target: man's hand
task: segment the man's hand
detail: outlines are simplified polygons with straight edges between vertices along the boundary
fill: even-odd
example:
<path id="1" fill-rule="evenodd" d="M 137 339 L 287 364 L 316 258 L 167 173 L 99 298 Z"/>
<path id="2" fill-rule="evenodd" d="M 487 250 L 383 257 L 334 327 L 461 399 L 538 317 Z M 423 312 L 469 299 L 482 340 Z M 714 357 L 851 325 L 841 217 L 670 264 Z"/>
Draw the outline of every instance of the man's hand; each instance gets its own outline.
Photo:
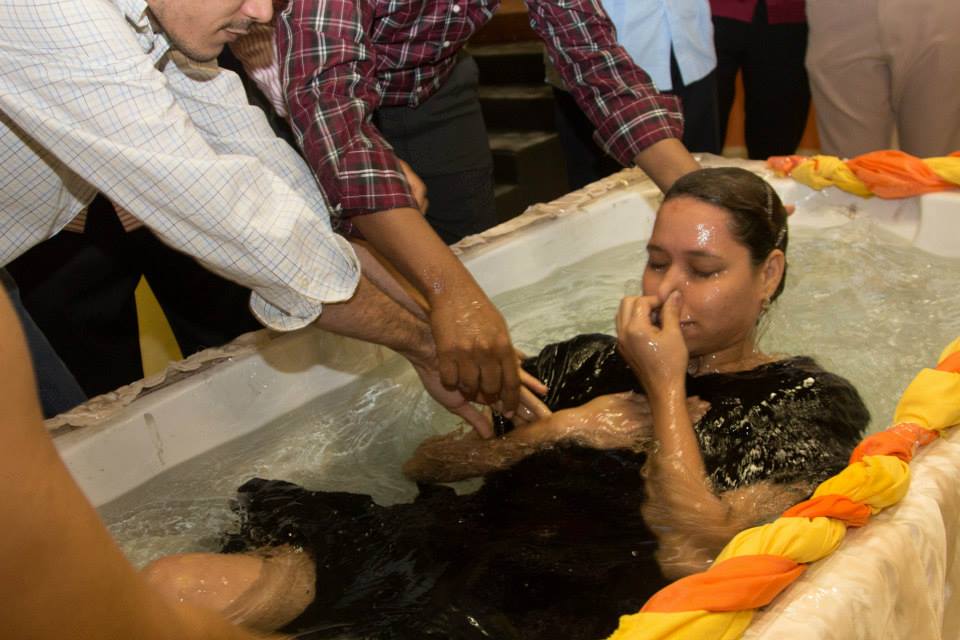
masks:
<path id="1" fill-rule="evenodd" d="M 449 389 L 458 389 L 466 398 L 488 404 L 499 401 L 505 416 L 511 417 L 518 406 L 520 386 L 519 367 L 506 324 L 500 313 L 478 288 L 477 295 L 454 295 L 435 298 L 430 314 L 430 324 L 435 340 L 441 382 Z"/>
<path id="2" fill-rule="evenodd" d="M 462 418 L 473 427 L 478 434 L 484 439 L 491 438 L 494 434 L 491 418 L 472 405 L 458 389 L 449 389 L 441 383 L 439 373 L 436 367 L 426 363 L 411 361 L 425 389 L 435 401 L 452 413 Z"/>
<path id="3" fill-rule="evenodd" d="M 490 404 L 500 400 L 507 417 L 517 409 L 519 394 L 519 368 L 505 321 L 462 263 L 434 232 L 420 213 L 410 206 L 367 215 L 355 216 L 352 220 L 368 241 L 383 254 L 426 300 L 429 307 L 428 316 L 437 356 L 440 379 L 448 390 L 459 390 L 465 399 Z"/>

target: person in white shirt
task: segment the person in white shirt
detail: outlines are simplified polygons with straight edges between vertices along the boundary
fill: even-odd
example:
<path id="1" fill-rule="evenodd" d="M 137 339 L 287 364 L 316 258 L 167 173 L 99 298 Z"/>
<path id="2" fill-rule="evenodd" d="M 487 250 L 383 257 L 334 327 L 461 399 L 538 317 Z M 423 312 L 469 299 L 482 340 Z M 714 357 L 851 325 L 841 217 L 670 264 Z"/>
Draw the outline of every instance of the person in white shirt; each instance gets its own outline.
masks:
<path id="1" fill-rule="evenodd" d="M 458 392 L 441 385 L 431 328 L 411 305 L 404 307 L 362 276 L 357 256 L 347 241 L 331 231 L 327 207 L 308 168 L 290 146 L 275 136 L 259 109 L 249 106 L 237 75 L 204 64 L 255 24 L 272 18 L 272 0 L 110 0 L 4 0 L 0 10 L 0 266 L 64 228 L 99 192 L 152 230 L 165 243 L 196 258 L 209 269 L 252 290 L 250 309 L 262 324 L 280 331 L 294 330 L 313 323 L 331 331 L 382 344 L 408 357 L 433 397 L 485 433 L 491 433 L 489 422 Z"/>

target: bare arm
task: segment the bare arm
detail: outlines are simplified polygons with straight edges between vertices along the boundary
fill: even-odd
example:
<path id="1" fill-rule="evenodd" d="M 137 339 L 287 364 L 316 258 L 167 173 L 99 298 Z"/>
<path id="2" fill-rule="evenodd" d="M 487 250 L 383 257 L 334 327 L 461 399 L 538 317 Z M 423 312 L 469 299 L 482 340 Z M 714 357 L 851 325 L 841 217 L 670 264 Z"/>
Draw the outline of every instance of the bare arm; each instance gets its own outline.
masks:
<path id="1" fill-rule="evenodd" d="M 479 439 L 474 434 L 457 431 L 431 438 L 422 443 L 404 467 L 404 473 L 413 480 L 428 482 L 445 482 L 466 479 L 510 467 L 529 455 L 562 442 L 569 442 L 596 449 L 610 449 L 623 448 L 644 449 L 650 444 L 652 435 L 650 409 L 644 397 L 631 393 L 623 393 L 599 397 L 579 407 L 541 415 L 539 420 L 519 426 L 502 438 L 485 441 Z M 709 406 L 695 397 L 689 400 L 689 410 L 698 420 Z"/>
<path id="2" fill-rule="evenodd" d="M 0 466 L 6 494 L 3 503 L 3 526 L 0 530 L 0 566 L 4 566 L 5 578 L 0 584 L 0 598 L 4 603 L 0 619 L 4 635 L 11 638 L 58 639 L 66 634 L 77 640 L 119 640 L 200 639 L 249 640 L 266 637 L 232 626 L 219 616 L 188 606 L 169 604 L 152 591 L 123 556 L 61 460 L 43 426 L 27 352 L 20 328 L 4 291 L 0 290 L 0 385 L 5 391 L 5 408 L 0 414 L 0 432 L 5 440 L 0 448 Z"/>
<path id="3" fill-rule="evenodd" d="M 546 420 L 511 432 L 504 437 L 490 440 L 481 440 L 474 431 L 466 432 L 460 430 L 429 438 L 419 446 L 412 457 L 404 464 L 403 472 L 409 479 L 420 482 L 451 482 L 484 475 L 491 472 L 510 467 L 532 453 L 544 449 L 554 442 Z"/>
<path id="4" fill-rule="evenodd" d="M 810 483 L 799 483 L 784 485 L 761 482 L 719 494 L 719 502 L 726 511 L 722 518 L 717 518 L 712 504 L 698 502 L 699 495 L 685 495 L 682 489 L 670 489 L 670 499 L 657 495 L 657 491 L 668 491 L 661 484 L 648 485 L 648 497 L 642 509 L 644 520 L 657 535 L 658 541 L 657 559 L 665 575 L 672 580 L 708 569 L 715 558 L 731 539 L 741 531 L 772 519 L 810 494 L 815 487 Z M 678 501 L 685 503 L 682 509 L 677 508 Z"/>
<path id="5" fill-rule="evenodd" d="M 418 211 L 410 207 L 354 217 L 352 221 L 370 243 L 392 263 L 426 300 L 429 306 L 429 321 L 435 340 L 442 382 L 449 388 L 457 388 L 468 398 L 490 403 L 499 400 L 508 415 L 516 409 L 520 393 L 519 366 L 505 321 L 462 263 L 441 240 Z"/>
<path id="6" fill-rule="evenodd" d="M 617 318 L 618 337 L 622 351 L 648 393 L 652 416 L 652 429 L 659 446 L 656 452 L 649 457 L 645 471 L 647 499 L 643 507 L 644 519 L 659 539 L 658 559 L 665 573 L 674 578 L 708 568 L 714 557 L 732 537 L 742 530 L 778 513 L 803 497 L 812 488 L 805 485 L 779 486 L 763 483 L 716 495 L 708 478 L 693 426 L 694 420 L 685 401 L 685 377 L 688 355 L 679 327 L 679 295 L 673 294 L 662 307 L 662 329 L 651 324 L 649 315 L 655 300 L 651 297 L 628 297 L 623 300 Z"/>
<path id="7" fill-rule="evenodd" d="M 342 335 L 368 341 L 388 347 L 408 359 L 418 374 L 425 389 L 443 407 L 466 420 L 484 437 L 492 436 L 492 426 L 489 419 L 478 411 L 458 390 L 446 388 L 441 382 L 433 336 L 428 325 L 379 289 L 365 277 L 361 278 L 354 295 L 346 302 L 326 305 L 316 324 L 320 328 Z"/>
<path id="8" fill-rule="evenodd" d="M 675 138 L 668 138 L 655 143 L 638 153 L 635 159 L 635 164 L 645 172 L 657 185 L 665 193 L 676 180 L 686 174 L 702 168 L 684 146 L 681 141 Z"/>
<path id="9" fill-rule="evenodd" d="M 426 363 L 434 357 L 433 342 L 429 326 L 382 291 L 365 276 L 361 276 L 354 295 L 347 301 L 340 303 L 327 303 L 315 324 L 320 328 L 342 335 L 386 346 L 412 361 Z"/>

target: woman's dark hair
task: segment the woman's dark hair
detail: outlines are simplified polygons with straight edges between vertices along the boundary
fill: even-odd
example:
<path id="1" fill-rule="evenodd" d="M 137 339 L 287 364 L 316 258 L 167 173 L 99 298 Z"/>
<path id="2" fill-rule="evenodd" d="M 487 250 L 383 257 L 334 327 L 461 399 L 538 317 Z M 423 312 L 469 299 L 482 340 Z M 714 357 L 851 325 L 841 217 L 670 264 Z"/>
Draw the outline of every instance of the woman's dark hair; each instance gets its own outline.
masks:
<path id="1" fill-rule="evenodd" d="M 738 241 L 749 249 L 753 266 L 760 265 L 775 248 L 786 253 L 788 241 L 787 212 L 776 192 L 767 182 L 752 172 L 735 167 L 702 168 L 685 175 L 677 180 L 665 194 L 664 202 L 680 196 L 687 196 L 722 208 L 731 214 L 731 232 Z M 771 298 L 775 300 L 783 290 L 786 276 L 786 261 L 783 276 Z"/>

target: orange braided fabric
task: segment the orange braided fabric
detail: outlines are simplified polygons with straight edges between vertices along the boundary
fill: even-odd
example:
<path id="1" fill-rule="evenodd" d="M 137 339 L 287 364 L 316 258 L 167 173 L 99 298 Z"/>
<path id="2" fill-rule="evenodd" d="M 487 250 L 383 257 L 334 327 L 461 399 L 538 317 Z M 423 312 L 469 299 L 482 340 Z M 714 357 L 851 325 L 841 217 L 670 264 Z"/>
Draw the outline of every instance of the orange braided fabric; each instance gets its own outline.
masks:
<path id="1" fill-rule="evenodd" d="M 775 522 L 745 530 L 731 540 L 708 570 L 679 580 L 652 596 L 638 614 L 622 616 L 611 640 L 737 640 L 748 627 L 755 609 L 768 604 L 803 572 L 805 565 L 831 554 L 841 543 L 847 528 L 864 526 L 873 514 L 900 501 L 909 487 L 910 471 L 908 464 L 919 447 L 935 440 L 940 430 L 960 424 L 960 337 L 942 353 L 936 368 L 921 370 L 901 397 L 894 418 L 895 426 L 865 438 L 852 453 L 848 467 L 820 485 L 811 498 L 788 509 Z"/>
<path id="2" fill-rule="evenodd" d="M 806 185 L 818 190 L 831 186 L 865 197 L 875 195 L 884 198 L 903 198 L 960 187 L 960 150 L 945 157 L 921 159 L 901 151 L 893 150 L 881 150 L 867 153 L 845 161 L 833 156 L 818 155 L 808 158 L 800 156 L 772 156 L 767 161 L 767 165 L 780 176 L 789 176 Z"/>

